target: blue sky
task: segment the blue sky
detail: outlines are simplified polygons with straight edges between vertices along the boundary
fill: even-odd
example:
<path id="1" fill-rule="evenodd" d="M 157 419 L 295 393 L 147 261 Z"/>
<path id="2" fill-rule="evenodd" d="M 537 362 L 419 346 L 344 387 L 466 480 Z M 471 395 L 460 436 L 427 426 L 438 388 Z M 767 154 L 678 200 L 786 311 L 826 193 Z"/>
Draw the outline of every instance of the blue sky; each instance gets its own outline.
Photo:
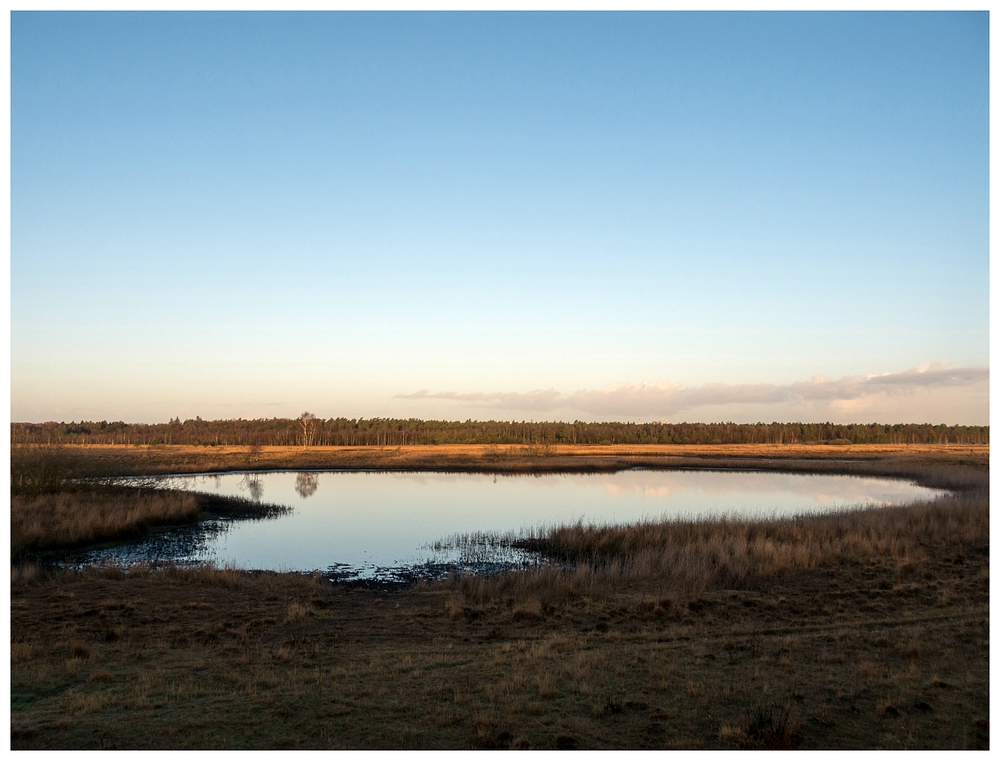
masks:
<path id="1" fill-rule="evenodd" d="M 218 418 L 298 415 L 533 419 L 803 420 L 988 423 L 989 45 L 987 13 L 291 13 L 13 13 L 11 21 L 11 414 L 13 420 Z"/>

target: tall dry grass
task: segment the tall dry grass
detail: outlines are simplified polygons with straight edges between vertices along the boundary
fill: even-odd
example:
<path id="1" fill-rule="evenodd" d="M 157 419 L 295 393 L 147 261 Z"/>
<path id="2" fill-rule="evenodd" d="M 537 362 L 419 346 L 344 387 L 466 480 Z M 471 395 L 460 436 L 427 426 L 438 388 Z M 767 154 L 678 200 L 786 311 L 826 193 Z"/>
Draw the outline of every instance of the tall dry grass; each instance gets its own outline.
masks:
<path id="1" fill-rule="evenodd" d="M 287 511 L 287 507 L 234 498 L 161 489 L 155 478 L 136 475 L 146 471 L 132 466 L 128 480 L 115 480 L 107 467 L 82 453 L 56 445 L 20 445 L 11 449 L 11 558 L 18 562 L 27 554 L 125 539 L 142 534 L 148 527 L 195 521 L 204 513 L 227 518 L 257 519 L 273 517 Z"/>
<path id="2" fill-rule="evenodd" d="M 735 519 L 673 520 L 614 526 L 567 525 L 510 540 L 511 545 L 539 552 L 548 560 L 535 568 L 488 577 L 462 576 L 450 581 L 458 596 L 449 603 L 454 616 L 472 606 L 504 601 L 514 610 L 538 599 L 543 608 L 574 598 L 611 598 L 631 591 L 652 590 L 674 600 L 690 599 L 715 588 L 747 588 L 788 573 L 835 564 L 893 562 L 900 566 L 917 561 L 928 548 L 937 545 L 960 545 L 989 549 L 989 498 L 984 489 L 911 505 L 866 508 L 785 519 Z"/>
<path id="3" fill-rule="evenodd" d="M 173 491 L 105 490 L 85 490 L 28 496 L 11 496 L 11 556 L 17 558 L 29 552 L 101 542 L 137 535 L 149 526 L 194 520 L 200 510 L 200 501 L 197 495 Z"/>
<path id="4" fill-rule="evenodd" d="M 11 462 L 10 485 L 12 495 L 22 495 L 26 496 L 57 493 L 63 489 L 67 480 L 79 476 L 80 460 L 63 447 L 46 445 L 18 445 L 11 448 Z"/>

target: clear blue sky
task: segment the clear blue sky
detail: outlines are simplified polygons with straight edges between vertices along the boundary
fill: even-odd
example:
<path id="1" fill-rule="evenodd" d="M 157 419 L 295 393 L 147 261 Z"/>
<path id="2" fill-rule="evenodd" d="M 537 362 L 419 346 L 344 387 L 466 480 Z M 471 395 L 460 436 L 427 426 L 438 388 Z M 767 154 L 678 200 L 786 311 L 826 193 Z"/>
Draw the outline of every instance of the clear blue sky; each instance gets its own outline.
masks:
<path id="1" fill-rule="evenodd" d="M 791 420 L 988 423 L 989 43 L 987 13 L 465 13 L 15 13 L 11 19 L 11 412 L 13 420 L 218 418 L 298 415 L 548 419 Z M 890 380 L 875 388 L 866 378 L 885 373 Z"/>

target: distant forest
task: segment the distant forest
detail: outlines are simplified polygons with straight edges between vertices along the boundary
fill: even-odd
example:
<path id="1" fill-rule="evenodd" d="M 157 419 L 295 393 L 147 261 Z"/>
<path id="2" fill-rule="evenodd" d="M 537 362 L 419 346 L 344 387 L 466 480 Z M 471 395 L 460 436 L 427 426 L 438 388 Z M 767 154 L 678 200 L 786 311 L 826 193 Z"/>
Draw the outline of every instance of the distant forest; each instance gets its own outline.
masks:
<path id="1" fill-rule="evenodd" d="M 192 420 L 173 419 L 169 423 L 151 424 L 117 422 L 11 423 L 11 444 L 114 444 L 153 445 L 162 444 L 262 446 L 302 445 L 304 432 L 315 446 L 394 446 L 414 444 L 506 444 L 529 445 L 574 444 L 703 444 L 878 443 L 989 444 L 989 426 L 959 426 L 908 424 L 887 425 L 875 424 L 785 423 L 755 424 L 528 422 L 467 421 L 463 422 L 386 419 L 309 418 L 305 428 L 300 419 L 203 420 L 199 417 Z"/>

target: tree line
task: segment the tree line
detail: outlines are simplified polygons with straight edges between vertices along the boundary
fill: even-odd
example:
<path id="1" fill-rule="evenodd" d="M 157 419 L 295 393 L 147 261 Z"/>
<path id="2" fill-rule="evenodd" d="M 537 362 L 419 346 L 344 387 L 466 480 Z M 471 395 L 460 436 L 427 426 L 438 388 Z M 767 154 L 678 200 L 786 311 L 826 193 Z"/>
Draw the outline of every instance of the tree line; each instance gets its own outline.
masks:
<path id="1" fill-rule="evenodd" d="M 781 444 L 829 442 L 861 444 L 989 444 L 989 426 L 957 426 L 918 424 L 753 423 L 589 423 L 585 422 L 447 421 L 383 418 L 305 418 L 306 413 L 298 418 L 203 420 L 199 417 L 183 421 L 178 418 L 156 424 L 99 421 L 28 423 L 11 423 L 11 444 L 76 444 L 289 446 L 306 444 L 320 446 L 395 446 L 415 444 L 505 444 L 510 445 L 599 444 Z"/>

